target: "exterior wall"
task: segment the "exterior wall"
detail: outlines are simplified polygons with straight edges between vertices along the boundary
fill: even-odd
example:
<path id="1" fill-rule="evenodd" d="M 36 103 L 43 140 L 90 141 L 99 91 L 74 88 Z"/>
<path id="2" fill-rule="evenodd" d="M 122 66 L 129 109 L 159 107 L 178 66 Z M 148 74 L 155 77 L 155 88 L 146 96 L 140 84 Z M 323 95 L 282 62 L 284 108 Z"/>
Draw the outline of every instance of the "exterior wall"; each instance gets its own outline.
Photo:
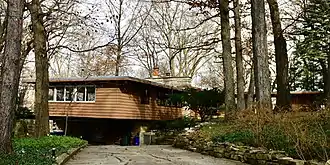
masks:
<path id="1" fill-rule="evenodd" d="M 131 92 L 124 92 L 122 88 L 110 86 L 105 86 L 101 87 L 96 87 L 96 101 L 94 102 L 49 102 L 49 110 L 50 116 L 60 116 L 85 117 L 98 118 L 121 119 L 130 119 L 153 120 L 169 120 L 178 118 L 182 117 L 182 108 L 158 106 L 156 102 L 157 90 L 155 89 L 151 90 L 150 96 L 150 100 L 149 104 L 141 104 L 140 101 L 139 96 Z"/>
<path id="2" fill-rule="evenodd" d="M 322 95 L 322 93 L 318 92 L 304 92 L 306 93 L 301 92 L 299 93 L 291 93 L 291 101 L 292 109 L 295 111 L 309 111 L 318 109 L 321 105 L 319 101 Z M 273 104 L 275 107 L 276 101 L 276 94 L 273 94 L 272 97 Z"/>
<path id="3" fill-rule="evenodd" d="M 298 95 L 291 95 L 291 102 L 293 110 L 298 111 L 309 111 L 314 109 L 318 106 L 316 102 L 317 102 L 317 100 L 320 95 L 321 94 L 300 94 Z"/>

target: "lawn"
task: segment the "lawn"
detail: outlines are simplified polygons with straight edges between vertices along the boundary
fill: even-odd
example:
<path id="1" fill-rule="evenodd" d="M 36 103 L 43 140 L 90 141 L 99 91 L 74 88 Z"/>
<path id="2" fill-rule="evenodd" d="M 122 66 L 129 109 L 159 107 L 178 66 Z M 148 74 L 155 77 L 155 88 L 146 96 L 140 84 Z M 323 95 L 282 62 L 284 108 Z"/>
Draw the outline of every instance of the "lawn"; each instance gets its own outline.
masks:
<path id="1" fill-rule="evenodd" d="M 56 148 L 56 154 L 57 156 L 67 151 L 71 148 L 78 147 L 88 143 L 86 141 L 73 137 L 57 136 L 48 136 L 37 139 L 35 138 L 24 138 L 14 139 L 13 141 L 14 153 L 9 155 L 0 155 L 0 165 L 49 165 L 53 164 L 55 160 L 52 156 L 52 148 Z"/>

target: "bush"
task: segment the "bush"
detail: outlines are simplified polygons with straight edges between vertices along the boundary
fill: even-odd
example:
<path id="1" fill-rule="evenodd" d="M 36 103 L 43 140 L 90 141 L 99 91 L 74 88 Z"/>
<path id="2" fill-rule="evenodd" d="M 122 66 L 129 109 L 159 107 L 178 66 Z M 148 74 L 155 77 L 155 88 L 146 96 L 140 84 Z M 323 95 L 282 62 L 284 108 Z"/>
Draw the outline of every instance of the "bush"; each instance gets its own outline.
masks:
<path id="1" fill-rule="evenodd" d="M 238 117 L 236 121 L 229 123 L 220 123 L 203 126 L 200 131 L 202 136 L 198 138 L 210 139 L 215 142 L 229 142 L 239 144 L 265 148 L 275 150 L 280 150 L 284 151 L 292 157 L 306 160 L 315 159 L 322 161 L 325 161 L 329 159 L 330 149 L 330 111 L 306 112 L 297 112 L 276 114 L 259 111 L 258 113 L 252 110 L 248 110 L 237 113 Z"/>
<path id="2" fill-rule="evenodd" d="M 54 163 L 54 159 L 52 157 L 52 151 L 51 153 L 52 147 L 56 149 L 56 156 L 68 151 L 70 148 L 74 148 L 88 143 L 83 140 L 77 138 L 60 136 L 48 136 L 37 139 L 35 138 L 28 138 L 14 139 L 13 144 L 14 150 L 14 154 L 8 155 L 0 155 L 0 165 L 13 165 L 17 164 L 22 165 L 30 165 L 34 164 L 43 165 L 50 164 Z"/>
<path id="3" fill-rule="evenodd" d="M 258 114 L 251 110 L 247 112 L 242 111 L 237 122 L 238 128 L 244 128 L 249 129 L 254 132 L 258 140 L 257 145 L 270 149 L 286 151 L 292 157 L 303 159 L 316 159 L 326 161 L 330 150 L 330 137 L 328 132 L 330 127 L 330 114 L 327 110 L 315 112 L 296 112 L 273 114 L 261 110 L 257 110 Z"/>
<path id="4" fill-rule="evenodd" d="M 175 120 L 163 121 L 158 121 L 153 124 L 154 126 L 150 128 L 152 129 L 156 129 L 162 131 L 181 131 L 185 128 L 192 127 L 196 125 L 196 121 L 192 118 L 188 117 L 185 116 L 184 118 Z"/>
<path id="5" fill-rule="evenodd" d="M 285 151 L 291 156 L 297 155 L 296 154 L 294 144 L 286 134 L 284 131 L 285 130 L 277 125 L 268 124 L 270 125 L 265 125 L 260 133 L 260 141 L 257 143 L 262 146 L 269 149 Z"/>
<path id="6" fill-rule="evenodd" d="M 215 142 L 222 142 L 239 143 L 243 143 L 245 145 L 252 145 L 252 147 L 255 143 L 255 136 L 253 132 L 249 130 L 238 130 L 240 131 L 236 131 L 226 134 L 214 136 L 212 139 Z"/>
<path id="7" fill-rule="evenodd" d="M 220 108 L 219 108 L 224 102 L 224 91 L 215 88 L 213 89 L 208 90 L 208 89 L 201 90 L 193 88 L 189 88 L 184 90 L 186 91 L 182 93 L 171 94 L 168 101 L 172 104 L 175 105 L 180 105 L 189 107 L 189 110 L 191 110 L 197 114 L 198 114 L 201 119 L 202 122 L 212 118 L 212 116 L 217 115 L 218 112 Z"/>

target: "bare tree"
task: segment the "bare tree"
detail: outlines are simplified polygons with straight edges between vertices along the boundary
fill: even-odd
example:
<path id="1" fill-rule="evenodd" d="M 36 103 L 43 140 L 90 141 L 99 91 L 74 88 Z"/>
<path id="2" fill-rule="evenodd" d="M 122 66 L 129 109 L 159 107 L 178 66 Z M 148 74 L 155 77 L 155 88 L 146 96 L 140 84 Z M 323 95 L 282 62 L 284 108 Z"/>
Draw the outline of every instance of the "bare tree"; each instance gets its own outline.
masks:
<path id="1" fill-rule="evenodd" d="M 240 6 L 240 1 L 238 0 L 234 0 L 234 9 L 235 29 L 235 39 L 236 59 L 236 67 L 237 87 L 237 108 L 238 110 L 242 110 L 245 109 L 245 102 L 244 93 L 245 85 L 244 76 L 243 59 L 242 48 L 241 29 L 241 25 Z"/>
<path id="2" fill-rule="evenodd" d="M 267 34 L 265 16 L 265 4 L 263 0 L 252 0 L 251 3 L 252 27 L 253 52 L 254 64 L 255 87 L 256 89 L 256 100 L 260 108 L 264 108 L 270 110 L 271 108 L 271 95 L 270 78 L 270 74 L 268 60 L 267 38 Z"/>
<path id="3" fill-rule="evenodd" d="M 1 77 L 0 92 L 0 133 L 1 131 L 0 140 L 0 153 L 8 153 L 12 152 L 12 141 L 11 143 L 13 122 L 14 113 L 16 108 L 16 104 L 20 74 L 19 75 L 20 67 L 21 46 L 23 23 L 23 15 L 24 1 L 20 0 L 12 0 L 7 2 L 7 13 L 8 21 L 6 30 L 5 45 L 4 54 L 0 54 L 1 64 L 1 72 L 0 79 Z"/>
<path id="4" fill-rule="evenodd" d="M 215 53 L 214 49 L 218 46 L 219 41 L 218 37 L 219 33 L 219 29 L 218 24 L 213 22 L 215 19 L 200 25 L 200 20 L 204 19 L 205 15 L 200 15 L 199 11 L 195 11 L 189 10 L 189 5 L 181 3 L 169 2 L 164 3 L 155 3 L 145 24 L 145 25 L 141 30 L 137 39 L 136 43 L 144 43 L 142 44 L 137 44 L 137 58 L 140 64 L 151 74 L 154 66 L 159 66 L 161 72 L 167 72 L 171 74 L 171 76 L 187 76 L 191 77 L 195 76 L 197 72 Z"/>
<path id="5" fill-rule="evenodd" d="M 159 61 L 161 57 L 160 58 L 158 47 L 156 43 L 154 41 L 153 34 L 155 34 L 153 29 L 151 28 L 153 27 L 145 26 L 139 33 L 135 42 L 139 44 L 136 44 L 136 48 L 134 49 L 136 56 L 137 59 L 140 65 L 142 65 L 142 68 L 147 71 L 149 77 L 152 77 L 153 69 L 157 67 L 160 65 Z"/>
<path id="6" fill-rule="evenodd" d="M 149 16 L 150 8 L 143 8 L 146 4 L 145 2 L 139 1 L 115 0 L 117 1 L 110 0 L 106 0 L 105 2 L 107 6 L 107 13 L 106 18 L 111 24 L 114 28 L 112 34 L 109 34 L 114 38 L 114 42 L 110 44 L 116 47 L 112 50 L 116 50 L 116 54 L 115 62 L 116 60 L 115 71 L 115 76 L 120 75 L 120 68 L 124 66 L 122 66 L 124 59 L 127 58 L 129 51 L 128 51 L 132 40 L 133 40 L 144 25 L 144 21 Z M 139 24 L 138 23 L 141 18 L 143 22 Z M 140 26 L 135 26 L 133 25 L 138 24 Z"/>
<path id="7" fill-rule="evenodd" d="M 267 0 L 269 5 L 270 11 L 273 30 L 275 49 L 276 71 L 277 94 L 276 99 L 276 109 L 285 111 L 291 109 L 290 96 L 289 86 L 288 69 L 288 61 L 287 46 L 286 41 L 283 35 L 283 30 L 281 26 L 281 23 L 279 9 L 277 0 Z"/>
<path id="8" fill-rule="evenodd" d="M 36 124 L 34 132 L 35 132 L 35 137 L 39 137 L 46 136 L 49 132 L 49 121 L 48 98 L 49 83 L 48 62 L 47 50 L 46 46 L 47 42 L 46 32 L 44 24 L 43 15 L 42 9 L 39 0 L 32 0 L 31 4 L 28 5 L 31 16 L 32 27 L 33 35 L 33 43 L 35 58 L 36 77 L 35 94 L 35 108 Z"/>
<path id="9" fill-rule="evenodd" d="M 219 59 L 211 59 L 206 63 L 200 71 L 198 71 L 197 76 L 199 78 L 199 82 L 197 85 L 203 88 L 217 88 L 223 90 L 224 88 L 224 83 L 223 66 L 222 62 L 215 61 Z"/>
<path id="10" fill-rule="evenodd" d="M 7 25 L 8 19 L 6 12 L 5 14 L 6 8 L 6 4 L 5 2 L 1 0 L 0 3 L 0 53 L 3 53 L 3 50 L 5 42 L 5 33 Z"/>
<path id="11" fill-rule="evenodd" d="M 235 117 L 236 106 L 235 102 L 234 87 L 234 78 L 232 62 L 231 49 L 230 33 L 229 14 L 229 1 L 227 0 L 220 0 L 219 4 L 220 4 L 221 25 L 221 29 L 222 49 L 223 49 L 222 53 L 223 63 L 224 72 L 225 92 L 225 96 L 226 114 L 225 116 L 226 120 L 230 120 Z"/>
<path id="12" fill-rule="evenodd" d="M 246 68 L 245 73 L 245 79 L 248 80 L 248 92 L 246 96 L 246 108 L 250 108 L 252 107 L 255 96 L 255 82 L 253 66 L 252 41 L 252 37 L 250 36 L 246 36 L 242 43 L 244 48 L 243 50 L 243 54 L 248 58 L 245 60 L 245 64 L 247 64 L 243 67 Z"/>

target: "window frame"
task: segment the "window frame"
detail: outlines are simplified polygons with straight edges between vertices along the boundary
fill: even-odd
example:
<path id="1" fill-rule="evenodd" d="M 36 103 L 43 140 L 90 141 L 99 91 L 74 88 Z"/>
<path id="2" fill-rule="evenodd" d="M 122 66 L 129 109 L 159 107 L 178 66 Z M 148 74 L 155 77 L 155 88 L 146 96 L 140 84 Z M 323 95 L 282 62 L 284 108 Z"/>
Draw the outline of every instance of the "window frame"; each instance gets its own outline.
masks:
<path id="1" fill-rule="evenodd" d="M 83 102 L 95 102 L 96 98 L 96 86 L 90 86 L 85 86 L 85 101 Z M 87 88 L 90 87 L 88 88 L 93 87 L 94 87 L 94 100 L 92 101 L 88 101 L 88 92 Z"/>
<path id="2" fill-rule="evenodd" d="M 140 94 L 140 104 L 149 105 L 150 103 L 150 93 L 149 89 L 144 89 Z"/>
<path id="3" fill-rule="evenodd" d="M 54 88 L 56 92 L 55 91 L 55 96 L 54 101 L 59 102 L 65 102 L 65 95 L 66 89 L 65 91 L 65 86 L 55 86 Z M 63 88 L 63 100 L 57 101 L 57 90 L 58 92 L 57 88 Z"/>
<path id="4" fill-rule="evenodd" d="M 96 99 L 96 85 L 60 85 L 56 86 L 50 86 L 49 89 L 52 88 L 54 90 L 53 95 L 53 100 L 48 100 L 48 102 L 60 102 L 67 103 L 71 102 L 80 103 L 95 103 Z M 93 101 L 87 101 L 87 87 L 93 87 L 94 89 L 94 94 L 95 96 Z M 69 87 L 73 88 L 73 100 L 67 101 L 66 98 L 66 88 L 67 88 Z M 84 101 L 77 101 L 77 94 L 78 88 L 84 88 Z M 64 88 L 64 94 L 63 96 L 64 100 L 58 101 L 57 100 L 57 88 Z"/>
<path id="5" fill-rule="evenodd" d="M 48 88 L 53 90 L 53 99 L 51 100 L 49 100 L 49 91 L 48 94 L 48 102 L 54 102 L 56 98 L 56 87 L 52 86 Z"/>

